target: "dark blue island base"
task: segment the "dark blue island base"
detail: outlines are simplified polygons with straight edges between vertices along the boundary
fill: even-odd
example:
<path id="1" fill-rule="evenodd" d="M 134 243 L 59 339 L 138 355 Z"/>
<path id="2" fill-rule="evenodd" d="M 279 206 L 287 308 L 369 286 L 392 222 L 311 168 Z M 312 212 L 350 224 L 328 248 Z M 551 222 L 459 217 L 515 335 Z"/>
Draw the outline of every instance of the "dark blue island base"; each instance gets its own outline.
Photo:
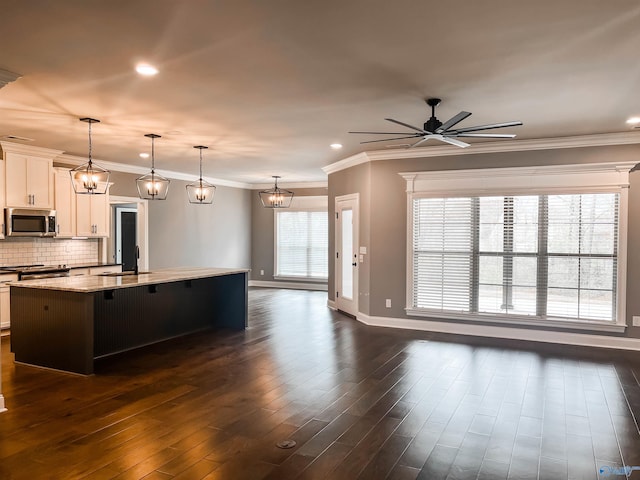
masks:
<path id="1" fill-rule="evenodd" d="M 86 292 L 24 287 L 16 284 L 11 286 L 11 347 L 17 362 L 86 375 L 94 373 L 94 360 L 176 337 L 211 328 L 245 329 L 247 325 L 248 291 L 247 272 L 223 275 Z"/>

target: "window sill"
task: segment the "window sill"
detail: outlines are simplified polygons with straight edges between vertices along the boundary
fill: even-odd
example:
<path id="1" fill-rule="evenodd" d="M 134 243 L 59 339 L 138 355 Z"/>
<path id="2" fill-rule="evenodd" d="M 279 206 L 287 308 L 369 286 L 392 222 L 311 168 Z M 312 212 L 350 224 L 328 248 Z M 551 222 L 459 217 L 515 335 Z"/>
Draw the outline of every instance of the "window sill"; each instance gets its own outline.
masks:
<path id="1" fill-rule="evenodd" d="M 287 276 L 281 276 L 275 275 L 273 278 L 274 280 L 289 281 L 307 282 L 316 283 L 320 283 L 324 284 L 328 283 L 328 279 L 322 279 L 305 277 Z"/>
<path id="2" fill-rule="evenodd" d="M 616 323 L 599 321 L 581 321 L 561 319 L 555 320 L 548 320 L 524 316 L 511 318 L 507 318 L 490 315 L 474 314 L 468 314 L 411 308 L 405 308 L 406 314 L 412 316 L 427 317 L 435 319 L 445 319 L 466 321 L 475 323 L 480 322 L 518 326 L 530 326 L 543 327 L 547 329 L 567 329 L 591 331 L 619 333 L 624 333 L 628 325 Z"/>

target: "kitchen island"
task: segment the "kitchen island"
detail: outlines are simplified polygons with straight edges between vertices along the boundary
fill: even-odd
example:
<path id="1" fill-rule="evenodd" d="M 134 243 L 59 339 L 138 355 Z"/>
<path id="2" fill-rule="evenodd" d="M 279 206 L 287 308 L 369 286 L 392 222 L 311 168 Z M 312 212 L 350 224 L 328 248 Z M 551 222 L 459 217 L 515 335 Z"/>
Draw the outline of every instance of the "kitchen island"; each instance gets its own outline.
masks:
<path id="1" fill-rule="evenodd" d="M 94 360 L 168 339 L 211 328 L 243 329 L 247 326 L 248 270 L 215 268 L 176 268 L 135 275 L 106 275 L 52 278 L 11 283 L 11 347 L 17 362 L 88 375 L 94 372 Z"/>

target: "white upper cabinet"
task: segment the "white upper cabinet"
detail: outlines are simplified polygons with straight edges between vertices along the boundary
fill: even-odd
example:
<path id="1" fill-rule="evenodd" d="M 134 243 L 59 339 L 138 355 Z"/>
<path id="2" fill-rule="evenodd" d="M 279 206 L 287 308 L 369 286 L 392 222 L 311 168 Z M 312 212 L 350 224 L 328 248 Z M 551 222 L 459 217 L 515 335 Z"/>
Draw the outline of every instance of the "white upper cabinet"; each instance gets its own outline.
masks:
<path id="1" fill-rule="evenodd" d="M 54 206 L 56 210 L 56 235 L 59 237 L 72 237 L 76 235 L 76 200 L 71 181 L 68 169 L 60 168 L 54 168 Z"/>
<path id="2" fill-rule="evenodd" d="M 53 160 L 11 153 L 7 153 L 5 161 L 6 169 L 6 198 L 7 206 L 14 207 L 49 208 L 53 207 L 53 178 L 52 174 Z"/>
<path id="3" fill-rule="evenodd" d="M 5 176 L 5 191 L 6 207 L 19 207 L 48 209 L 53 208 L 54 200 L 53 158 L 63 152 L 59 151 L 2 142 L 1 144 L 3 152 Z"/>
<path id="4" fill-rule="evenodd" d="M 109 237 L 109 195 L 108 190 L 106 194 L 74 194 L 76 202 L 76 228 L 77 236 L 90 237 Z"/>
<path id="5" fill-rule="evenodd" d="M 62 168 L 55 168 L 55 205 L 57 220 L 57 237 L 61 238 L 78 236 L 83 237 L 108 237 L 110 233 L 109 222 L 109 198 L 108 187 L 106 194 L 78 194 L 74 192 L 68 169 Z"/>

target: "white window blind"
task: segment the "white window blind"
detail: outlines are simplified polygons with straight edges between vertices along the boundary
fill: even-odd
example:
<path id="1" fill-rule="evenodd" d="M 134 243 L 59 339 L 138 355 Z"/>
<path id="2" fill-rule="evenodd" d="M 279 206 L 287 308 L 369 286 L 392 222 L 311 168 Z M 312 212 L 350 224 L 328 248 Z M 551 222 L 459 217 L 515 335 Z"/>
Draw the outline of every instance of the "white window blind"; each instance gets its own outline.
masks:
<path id="1" fill-rule="evenodd" d="M 618 263 L 619 193 L 574 193 L 563 195 L 533 195 L 413 198 L 412 246 L 413 250 L 412 309 L 490 316 L 535 317 L 539 319 L 558 319 L 612 321 L 616 319 L 616 284 Z"/>
<path id="2" fill-rule="evenodd" d="M 328 211 L 301 211 L 283 210 L 276 212 L 276 276 L 294 278 L 314 280 L 326 280 L 328 276 Z"/>

